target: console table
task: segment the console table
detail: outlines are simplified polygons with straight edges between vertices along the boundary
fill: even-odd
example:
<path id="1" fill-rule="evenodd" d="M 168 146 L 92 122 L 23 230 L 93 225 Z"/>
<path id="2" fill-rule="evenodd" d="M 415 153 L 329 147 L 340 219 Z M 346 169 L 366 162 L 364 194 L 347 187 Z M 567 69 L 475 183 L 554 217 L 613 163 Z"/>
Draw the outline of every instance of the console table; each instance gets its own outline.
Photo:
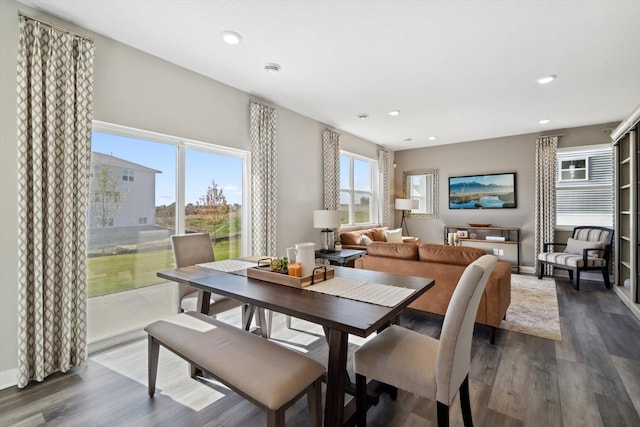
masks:
<path id="1" fill-rule="evenodd" d="M 469 225 L 467 226 L 444 226 L 444 240 L 446 243 L 448 233 L 458 233 L 459 236 L 458 241 L 460 245 L 475 247 L 485 250 L 488 254 L 492 254 L 497 256 L 499 260 L 510 262 L 518 275 L 520 272 L 520 229 L 516 228 L 489 226 Z M 461 237 L 459 231 L 466 232 L 466 237 Z"/>

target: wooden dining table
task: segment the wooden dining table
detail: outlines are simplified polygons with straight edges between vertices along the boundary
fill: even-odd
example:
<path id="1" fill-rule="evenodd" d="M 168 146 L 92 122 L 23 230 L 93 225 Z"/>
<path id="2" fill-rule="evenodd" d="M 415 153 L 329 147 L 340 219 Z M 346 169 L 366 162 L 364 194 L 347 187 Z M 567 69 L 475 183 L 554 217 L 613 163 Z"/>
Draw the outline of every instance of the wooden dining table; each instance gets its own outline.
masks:
<path id="1" fill-rule="evenodd" d="M 208 313 L 211 292 L 241 301 L 252 306 L 263 308 L 318 324 L 323 326 L 329 346 L 326 382 L 325 411 L 324 422 L 326 426 L 340 426 L 352 418 L 356 410 L 353 401 L 345 411 L 345 390 L 350 382 L 347 370 L 348 335 L 352 334 L 361 337 L 366 337 L 390 324 L 407 306 L 434 285 L 433 279 L 393 274 L 338 266 L 332 267 L 337 277 L 414 289 L 415 291 L 393 307 L 388 307 L 263 281 L 240 274 L 233 274 L 196 266 L 192 266 L 161 271 L 156 274 L 160 277 L 175 282 L 187 284 L 203 291 L 200 308 L 201 312 Z"/>

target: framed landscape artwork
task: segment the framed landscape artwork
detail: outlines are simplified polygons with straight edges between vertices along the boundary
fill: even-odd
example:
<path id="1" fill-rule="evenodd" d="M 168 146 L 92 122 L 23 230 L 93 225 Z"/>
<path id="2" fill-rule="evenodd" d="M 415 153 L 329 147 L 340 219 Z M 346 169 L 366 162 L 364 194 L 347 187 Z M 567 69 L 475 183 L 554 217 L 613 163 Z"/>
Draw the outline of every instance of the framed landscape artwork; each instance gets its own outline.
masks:
<path id="1" fill-rule="evenodd" d="M 493 209 L 516 208 L 517 204 L 516 191 L 516 172 L 512 173 L 505 173 L 465 176 L 453 177 L 449 177 L 449 209 Z"/>

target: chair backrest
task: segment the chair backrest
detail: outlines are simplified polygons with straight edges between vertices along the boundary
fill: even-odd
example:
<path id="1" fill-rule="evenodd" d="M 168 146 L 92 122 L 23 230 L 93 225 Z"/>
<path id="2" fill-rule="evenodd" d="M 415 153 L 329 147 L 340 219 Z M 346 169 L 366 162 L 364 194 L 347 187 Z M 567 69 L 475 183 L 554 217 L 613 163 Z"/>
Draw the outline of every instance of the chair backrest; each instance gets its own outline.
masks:
<path id="1" fill-rule="evenodd" d="M 445 315 L 436 363 L 436 381 L 437 387 L 436 400 L 449 406 L 452 400 L 469 371 L 471 346 L 474 323 L 477 313 L 480 300 L 489 277 L 497 262 L 497 257 L 490 255 L 485 255 L 472 263 L 466 268 L 455 289 Z"/>
<path id="2" fill-rule="evenodd" d="M 573 231 L 572 238 L 577 240 L 593 242 L 602 242 L 604 248 L 604 252 L 601 257 L 608 261 L 610 257 L 612 243 L 614 235 L 614 231 L 612 228 L 596 226 L 580 226 L 574 228 Z"/>
<path id="3" fill-rule="evenodd" d="M 212 247 L 210 236 L 208 233 L 191 233 L 193 234 L 172 235 L 171 240 L 173 251 L 175 265 L 177 268 L 189 266 L 197 264 L 215 261 L 214 253 Z M 186 284 L 178 284 L 178 303 L 180 306 L 180 302 L 184 296 L 194 291 L 196 289 Z"/>

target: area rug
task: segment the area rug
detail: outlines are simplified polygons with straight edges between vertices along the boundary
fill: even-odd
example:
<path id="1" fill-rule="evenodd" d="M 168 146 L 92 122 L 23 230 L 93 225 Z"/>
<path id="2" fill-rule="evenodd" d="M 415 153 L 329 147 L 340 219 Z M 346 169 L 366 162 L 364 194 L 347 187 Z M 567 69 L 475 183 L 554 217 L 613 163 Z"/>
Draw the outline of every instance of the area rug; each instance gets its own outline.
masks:
<path id="1" fill-rule="evenodd" d="M 511 278 L 511 302 L 506 315 L 506 319 L 501 323 L 501 328 L 557 341 L 561 341 L 561 334 L 555 280 L 548 278 L 540 280 L 533 276 L 513 274 Z"/>

